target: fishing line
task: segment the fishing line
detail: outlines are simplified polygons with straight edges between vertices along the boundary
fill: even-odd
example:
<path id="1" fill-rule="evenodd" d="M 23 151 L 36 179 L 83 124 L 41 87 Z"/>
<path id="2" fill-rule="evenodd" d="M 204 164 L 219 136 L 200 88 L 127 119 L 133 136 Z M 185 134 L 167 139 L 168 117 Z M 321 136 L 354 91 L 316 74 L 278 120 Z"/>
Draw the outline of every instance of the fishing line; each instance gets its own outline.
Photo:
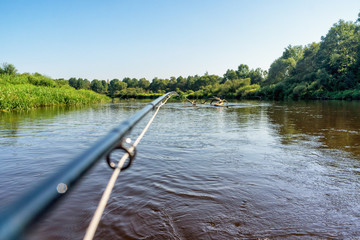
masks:
<path id="1" fill-rule="evenodd" d="M 154 114 L 145 127 L 134 143 L 126 152 L 119 161 L 117 166 L 116 166 L 104 192 L 96 210 L 83 239 L 86 240 L 92 240 L 94 236 L 102 216 L 111 194 L 113 188 L 118 177 L 120 173 L 124 169 L 123 167 L 128 157 L 131 165 L 132 158 L 135 156 L 135 151 L 136 147 L 139 143 L 143 137 L 153 121 L 159 110 L 168 100 L 172 95 L 169 95 L 157 108 Z"/>

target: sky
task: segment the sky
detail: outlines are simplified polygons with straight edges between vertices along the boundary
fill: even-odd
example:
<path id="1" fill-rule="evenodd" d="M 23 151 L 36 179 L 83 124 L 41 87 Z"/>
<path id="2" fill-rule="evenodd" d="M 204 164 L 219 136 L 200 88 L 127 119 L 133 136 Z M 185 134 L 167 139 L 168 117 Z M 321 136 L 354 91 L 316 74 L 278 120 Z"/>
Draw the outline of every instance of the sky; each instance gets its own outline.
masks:
<path id="1" fill-rule="evenodd" d="M 341 19 L 355 22 L 360 11 L 360 0 L 172 0 L 27 0 L 0 0 L 0 63 L 12 63 L 20 73 L 26 72 L 33 73 L 37 72 L 50 77 L 68 79 L 72 77 L 103 80 L 128 77 L 139 79 L 143 77 L 147 79 L 200 75 L 207 73 L 221 76 L 229 69 L 236 69 L 241 64 L 245 64 L 254 69 L 259 67 L 267 71 L 272 62 L 279 57 L 288 45 L 303 45 L 321 41 L 321 36 L 325 36 L 330 28 Z"/>

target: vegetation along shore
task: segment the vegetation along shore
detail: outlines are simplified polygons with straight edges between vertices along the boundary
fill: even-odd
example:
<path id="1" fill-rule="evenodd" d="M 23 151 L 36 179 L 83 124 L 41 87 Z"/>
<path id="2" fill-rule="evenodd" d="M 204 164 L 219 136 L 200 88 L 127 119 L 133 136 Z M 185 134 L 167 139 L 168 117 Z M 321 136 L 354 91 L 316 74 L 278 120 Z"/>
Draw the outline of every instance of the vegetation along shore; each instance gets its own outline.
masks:
<path id="1" fill-rule="evenodd" d="M 38 107 L 56 105 L 74 105 L 105 102 L 112 101 L 109 97 L 94 92 L 89 90 L 76 90 L 68 85 L 68 81 L 62 80 L 55 80 L 37 73 L 33 74 L 24 73 L 22 74 L 17 74 L 14 66 L 10 64 L 4 64 L 0 75 L 0 110 L 27 109 Z"/>
<path id="2" fill-rule="evenodd" d="M 95 79 L 91 81 L 82 78 L 58 79 L 52 79 L 37 73 L 33 74 L 25 73 L 19 74 L 13 65 L 4 63 L 0 70 L 0 109 L 4 110 L 19 109 L 25 109 L 43 106 L 63 104 L 83 104 L 109 101 L 112 98 L 151 98 L 156 97 L 168 91 L 176 91 L 181 95 L 190 98 L 208 98 L 214 96 L 221 96 L 227 98 L 250 99 L 287 100 L 312 99 L 347 99 L 360 100 L 360 12 L 359 17 L 355 22 L 340 20 L 332 26 L 326 35 L 322 37 L 320 43 L 312 43 L 305 46 L 287 46 L 282 55 L 272 63 L 268 71 L 259 68 L 251 69 L 245 64 L 239 65 L 238 69 L 228 69 L 222 76 L 212 75 L 206 73 L 202 76 L 174 77 L 167 79 L 154 78 L 151 82 L 144 78 L 139 79 L 127 77 L 123 79 L 101 80 Z"/>

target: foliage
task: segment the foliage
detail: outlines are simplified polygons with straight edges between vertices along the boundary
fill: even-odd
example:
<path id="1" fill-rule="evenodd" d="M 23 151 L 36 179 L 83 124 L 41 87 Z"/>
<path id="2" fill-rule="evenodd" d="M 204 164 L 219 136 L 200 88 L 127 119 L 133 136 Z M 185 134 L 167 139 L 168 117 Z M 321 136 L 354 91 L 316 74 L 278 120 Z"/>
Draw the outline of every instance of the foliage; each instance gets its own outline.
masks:
<path id="1" fill-rule="evenodd" d="M 120 91 L 127 88 L 127 84 L 126 83 L 121 81 L 118 79 L 114 79 L 112 80 L 111 80 L 108 88 L 109 90 L 109 96 L 113 98 L 118 97 L 119 97 L 120 93 Z"/>
<path id="2" fill-rule="evenodd" d="M 81 89 L 90 90 L 90 81 L 86 79 L 78 78 L 79 79 L 74 78 L 70 78 L 68 81 L 68 84 L 74 88 L 77 89 Z"/>
<path id="3" fill-rule="evenodd" d="M 268 71 L 263 70 L 259 68 L 251 69 L 245 64 L 240 64 L 237 69 L 228 69 L 222 77 L 206 73 L 203 75 L 171 77 L 167 79 L 155 78 L 150 81 L 144 78 L 139 79 L 126 77 L 121 80 L 115 79 L 110 81 L 95 79 L 91 81 L 80 78 L 61 79 L 55 80 L 37 73 L 33 74 L 26 73 L 18 74 L 16 68 L 11 64 L 4 63 L 0 69 L 0 84 L 29 84 L 33 86 L 41 86 L 49 88 L 64 88 L 82 90 L 89 90 L 115 98 L 149 98 L 158 96 L 169 91 L 176 91 L 182 96 L 186 96 L 190 98 L 208 98 L 214 96 L 229 98 L 251 98 L 281 100 L 292 99 L 359 99 L 360 79 L 360 12 L 359 18 L 354 22 L 339 21 L 332 26 L 326 35 L 321 38 L 321 42 L 309 44 L 305 46 L 294 46 L 290 45 L 285 48 L 281 56 L 272 63 Z"/>
<path id="4" fill-rule="evenodd" d="M 313 43 L 302 48 L 298 46 L 286 48 L 282 56 L 273 62 L 269 70 L 268 77 L 257 94 L 269 99 L 358 99 L 360 76 L 360 21 L 352 22 L 346 22 L 341 20 L 332 26 L 326 35 L 322 38 L 320 43 Z"/>
<path id="5" fill-rule="evenodd" d="M 280 82 L 284 80 L 290 76 L 295 68 L 298 61 L 302 58 L 303 54 L 303 50 L 301 46 L 296 46 L 292 47 L 290 44 L 284 51 L 282 56 L 273 62 L 270 67 L 268 76 L 266 82 L 269 84 L 275 84 Z"/>
<path id="6" fill-rule="evenodd" d="M 2 74 L 15 75 L 17 72 L 17 70 L 14 65 L 6 63 L 3 63 L 2 68 L 0 66 L 0 74 Z"/>
<path id="7" fill-rule="evenodd" d="M 53 105 L 73 105 L 95 103 L 108 101 L 107 96 L 100 95 L 88 90 L 75 90 L 64 82 L 66 80 L 54 80 L 38 73 L 32 74 L 27 73 L 23 74 L 9 75 L 8 73 L 4 74 L 0 74 L 0 110 L 28 109 L 37 107 Z"/>
<path id="8" fill-rule="evenodd" d="M 226 82 L 228 80 L 241 79 L 250 78 L 252 84 L 260 84 L 266 79 L 267 75 L 267 71 L 265 71 L 260 68 L 252 69 L 250 70 L 248 66 L 244 64 L 240 64 L 238 67 L 237 71 L 230 69 L 228 69 L 226 73 L 225 72 L 224 77 L 221 82 L 222 83 Z"/>

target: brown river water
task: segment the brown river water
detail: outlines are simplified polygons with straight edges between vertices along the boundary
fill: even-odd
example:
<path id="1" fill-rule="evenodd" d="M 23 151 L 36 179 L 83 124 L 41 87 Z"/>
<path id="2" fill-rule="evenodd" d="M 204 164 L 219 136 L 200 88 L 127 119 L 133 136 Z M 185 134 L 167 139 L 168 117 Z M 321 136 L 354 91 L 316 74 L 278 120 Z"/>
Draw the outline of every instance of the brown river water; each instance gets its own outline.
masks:
<path id="1" fill-rule="evenodd" d="M 194 106 L 177 102 L 171 102 L 162 107 L 158 115 L 138 147 L 137 156 L 132 167 L 120 174 L 94 239 L 360 239 L 360 102 L 352 101 L 284 102 L 242 101 L 230 103 L 230 108 L 218 108 L 207 105 Z M 114 127 L 145 106 L 146 102 L 128 101 L 119 103 L 73 108 L 54 107 L 22 112 L 0 112 L 0 210 L 49 175 L 81 153 Z M 58 204 L 33 225 L 25 235 L 25 239 L 35 240 L 52 239 L 82 239 L 104 189 L 112 173 L 103 158 Z M 151 114 L 130 133 L 130 138 L 135 139 L 150 118 Z"/>

